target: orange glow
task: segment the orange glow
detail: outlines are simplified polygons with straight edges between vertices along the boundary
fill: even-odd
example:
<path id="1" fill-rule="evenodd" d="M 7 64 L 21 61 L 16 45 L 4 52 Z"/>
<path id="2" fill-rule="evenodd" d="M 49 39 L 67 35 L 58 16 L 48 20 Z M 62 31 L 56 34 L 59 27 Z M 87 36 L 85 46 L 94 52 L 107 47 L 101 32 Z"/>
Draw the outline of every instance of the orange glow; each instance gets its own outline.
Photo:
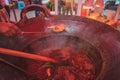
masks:
<path id="1" fill-rule="evenodd" d="M 49 67 L 46 71 L 48 76 L 51 76 L 51 69 Z"/>
<path id="2" fill-rule="evenodd" d="M 102 7 L 99 5 L 94 5 L 97 7 Z"/>
<path id="3" fill-rule="evenodd" d="M 84 4 L 83 9 L 91 9 L 93 7 L 91 6 L 85 6 Z"/>

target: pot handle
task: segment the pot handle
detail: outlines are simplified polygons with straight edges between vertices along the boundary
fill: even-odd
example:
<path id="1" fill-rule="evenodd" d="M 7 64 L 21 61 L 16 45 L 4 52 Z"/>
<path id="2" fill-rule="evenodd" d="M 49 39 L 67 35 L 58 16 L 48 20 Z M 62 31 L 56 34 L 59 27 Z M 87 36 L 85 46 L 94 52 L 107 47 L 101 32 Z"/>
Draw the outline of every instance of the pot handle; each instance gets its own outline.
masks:
<path id="1" fill-rule="evenodd" d="M 31 5 L 29 5 L 22 9 L 22 10 L 20 14 L 20 18 L 21 18 L 17 24 L 16 25 L 20 28 L 21 28 L 26 25 L 29 24 L 33 24 L 33 22 L 36 23 L 39 21 L 41 21 L 45 18 L 44 17 L 50 18 L 48 17 L 51 17 L 50 12 L 47 10 L 48 9 L 40 5 L 34 4 Z M 27 17 L 26 13 L 30 11 L 38 11 L 42 12 L 44 16 L 39 15 L 39 16 L 28 19 L 30 18 L 27 18 Z"/>
<path id="2" fill-rule="evenodd" d="M 21 19 L 27 19 L 26 13 L 30 11 L 36 10 L 34 11 L 39 11 L 43 12 L 43 13 L 45 17 L 49 17 L 50 15 L 49 11 L 44 7 L 40 5 L 34 4 L 26 6 L 24 9 L 22 9 L 20 16 Z"/>

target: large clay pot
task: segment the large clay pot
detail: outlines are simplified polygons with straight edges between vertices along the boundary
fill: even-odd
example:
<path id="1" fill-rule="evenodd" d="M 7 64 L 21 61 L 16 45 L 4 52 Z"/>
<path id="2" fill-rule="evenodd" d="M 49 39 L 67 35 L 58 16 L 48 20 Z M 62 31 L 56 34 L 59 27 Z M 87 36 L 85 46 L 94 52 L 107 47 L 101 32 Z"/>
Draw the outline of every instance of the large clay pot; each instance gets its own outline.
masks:
<path id="1" fill-rule="evenodd" d="M 44 24 L 46 26 L 42 26 L 42 30 L 40 29 L 37 29 L 37 25 L 35 30 L 33 31 L 39 31 L 39 30 L 43 33 L 41 34 L 35 34 L 35 37 L 32 36 L 33 39 L 37 38 L 37 39 L 30 43 L 25 49 L 29 47 L 30 51 L 32 49 L 33 53 L 42 53 L 43 50 L 43 54 L 44 52 L 44 50 L 48 50 L 48 49 L 52 51 L 64 48 L 70 48 L 77 51 L 81 51 L 91 59 L 93 63 L 95 68 L 96 76 L 95 80 L 119 80 L 119 75 L 120 71 L 118 66 L 120 66 L 119 63 L 119 31 L 118 31 L 111 27 L 105 24 L 89 19 L 80 17 L 70 16 L 57 16 L 53 17 L 48 19 L 50 20 L 46 20 Z M 53 29 L 47 27 L 51 26 L 58 25 L 60 24 L 64 24 L 66 28 L 66 31 L 64 31 L 57 33 L 53 32 Z M 23 30 L 25 29 L 25 31 L 29 31 L 30 30 L 27 30 L 28 26 L 25 28 L 24 26 Z M 35 25 L 33 25 L 31 26 L 30 24 L 29 29 L 33 27 Z M 41 26 L 39 24 L 38 28 Z"/>

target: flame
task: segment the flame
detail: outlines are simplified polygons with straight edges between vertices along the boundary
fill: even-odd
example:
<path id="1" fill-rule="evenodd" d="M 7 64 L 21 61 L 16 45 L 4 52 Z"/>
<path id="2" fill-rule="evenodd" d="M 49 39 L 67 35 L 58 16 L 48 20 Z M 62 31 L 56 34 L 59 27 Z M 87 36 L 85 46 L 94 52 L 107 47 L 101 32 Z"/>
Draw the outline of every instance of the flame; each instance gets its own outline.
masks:
<path id="1" fill-rule="evenodd" d="M 48 76 L 51 76 L 51 69 L 49 67 L 46 71 Z"/>

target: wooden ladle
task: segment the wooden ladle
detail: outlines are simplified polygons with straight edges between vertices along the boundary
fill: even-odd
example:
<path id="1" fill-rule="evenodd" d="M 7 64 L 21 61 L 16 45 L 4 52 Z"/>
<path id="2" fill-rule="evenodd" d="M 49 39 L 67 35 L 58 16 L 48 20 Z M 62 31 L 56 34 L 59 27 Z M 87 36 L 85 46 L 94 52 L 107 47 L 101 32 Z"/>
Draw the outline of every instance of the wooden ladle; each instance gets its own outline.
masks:
<path id="1" fill-rule="evenodd" d="M 4 54 L 13 56 L 25 58 L 30 59 L 41 61 L 50 62 L 54 63 L 58 63 L 58 61 L 51 58 L 39 55 L 37 55 L 30 53 L 23 52 L 9 49 L 4 48 L 0 48 L 0 54 Z"/>

